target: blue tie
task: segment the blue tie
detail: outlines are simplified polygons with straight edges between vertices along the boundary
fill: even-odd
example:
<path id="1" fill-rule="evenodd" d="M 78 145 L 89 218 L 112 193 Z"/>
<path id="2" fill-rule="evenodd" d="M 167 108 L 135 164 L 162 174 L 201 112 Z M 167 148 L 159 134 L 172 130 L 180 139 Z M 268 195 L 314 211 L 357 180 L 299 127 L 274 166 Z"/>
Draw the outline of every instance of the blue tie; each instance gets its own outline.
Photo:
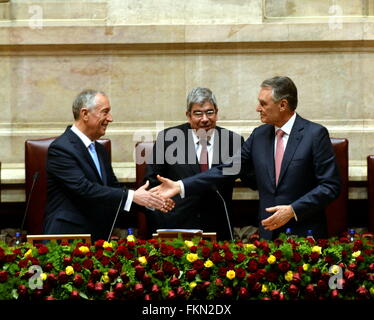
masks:
<path id="1" fill-rule="evenodd" d="M 98 172 L 99 172 L 100 177 L 102 177 L 99 161 L 96 151 L 94 143 L 91 143 L 88 148 L 89 150 L 89 152 L 94 162 Z"/>

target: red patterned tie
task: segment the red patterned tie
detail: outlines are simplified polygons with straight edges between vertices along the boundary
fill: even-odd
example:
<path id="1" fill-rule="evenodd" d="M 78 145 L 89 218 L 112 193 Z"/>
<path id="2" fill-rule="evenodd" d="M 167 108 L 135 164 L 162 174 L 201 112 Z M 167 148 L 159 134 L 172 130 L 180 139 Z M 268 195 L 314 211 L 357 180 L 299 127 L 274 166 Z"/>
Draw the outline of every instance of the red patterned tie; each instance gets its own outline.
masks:
<path id="1" fill-rule="evenodd" d="M 206 139 L 201 138 L 199 141 L 199 142 L 201 145 L 201 151 L 199 160 L 201 173 L 202 172 L 209 170 L 209 162 L 208 157 L 207 144 L 208 144 Z"/>
<path id="2" fill-rule="evenodd" d="M 277 141 L 276 146 L 275 163 L 276 181 L 276 186 L 278 183 L 279 176 L 280 174 L 281 166 L 284 154 L 284 146 L 282 137 L 286 133 L 280 129 L 278 129 L 276 133 L 276 137 Z"/>

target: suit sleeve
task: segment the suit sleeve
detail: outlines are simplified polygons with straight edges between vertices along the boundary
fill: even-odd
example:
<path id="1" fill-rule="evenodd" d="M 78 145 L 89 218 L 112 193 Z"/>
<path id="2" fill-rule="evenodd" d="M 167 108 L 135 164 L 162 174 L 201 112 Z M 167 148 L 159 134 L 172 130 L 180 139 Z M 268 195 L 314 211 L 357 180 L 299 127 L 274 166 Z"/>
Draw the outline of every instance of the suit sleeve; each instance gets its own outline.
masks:
<path id="1" fill-rule="evenodd" d="M 123 194 L 125 203 L 127 196 L 128 190 L 120 188 L 105 186 L 89 180 L 75 155 L 60 146 L 55 145 L 51 145 L 48 151 L 47 172 L 55 181 L 58 187 L 66 192 L 69 197 L 77 198 L 84 204 L 85 202 L 90 205 L 106 203 L 113 205 L 114 201 L 118 204 Z"/>
<path id="2" fill-rule="evenodd" d="M 315 178 L 317 181 L 317 186 L 300 198 L 291 204 L 297 216 L 299 221 L 301 221 L 309 214 L 317 210 L 322 209 L 339 195 L 340 191 L 341 183 L 340 177 L 335 158 L 335 156 L 327 129 L 323 127 L 319 127 L 318 131 L 315 135 L 313 142 L 313 163 Z"/>
<path id="3" fill-rule="evenodd" d="M 236 179 L 239 177 L 253 188 L 256 186 L 254 179 L 253 168 L 251 157 L 251 153 L 252 135 L 251 137 L 245 141 L 240 150 L 233 157 L 232 161 L 229 163 L 214 167 L 209 170 L 191 177 L 182 180 L 185 190 L 185 196 L 192 194 L 196 194 L 217 188 L 216 186 Z"/>

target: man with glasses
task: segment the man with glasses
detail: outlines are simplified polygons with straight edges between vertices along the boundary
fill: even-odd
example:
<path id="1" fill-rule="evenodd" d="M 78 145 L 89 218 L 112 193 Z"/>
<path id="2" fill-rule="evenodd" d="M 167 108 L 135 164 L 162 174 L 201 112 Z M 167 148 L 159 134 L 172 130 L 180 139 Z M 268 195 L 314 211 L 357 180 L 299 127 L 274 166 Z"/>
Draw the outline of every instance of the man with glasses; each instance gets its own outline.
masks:
<path id="1" fill-rule="evenodd" d="M 194 175 L 229 161 L 234 154 L 239 151 L 244 140 L 240 135 L 226 129 L 216 126 L 218 115 L 218 109 L 215 96 L 210 89 L 197 87 L 190 92 L 187 98 L 186 123 L 160 131 L 153 149 L 153 163 L 148 163 L 145 181 L 149 180 L 152 187 L 158 185 L 157 174 L 173 180 L 180 180 Z M 147 220 L 150 231 L 167 228 L 201 229 L 205 232 L 217 232 L 218 239 L 231 239 L 223 201 L 220 199 L 220 195 L 224 198 L 229 212 L 231 206 L 234 181 L 230 181 L 198 195 L 182 198 L 178 195 L 173 199 L 176 203 L 175 209 L 166 214 L 156 210 L 147 212 Z"/>

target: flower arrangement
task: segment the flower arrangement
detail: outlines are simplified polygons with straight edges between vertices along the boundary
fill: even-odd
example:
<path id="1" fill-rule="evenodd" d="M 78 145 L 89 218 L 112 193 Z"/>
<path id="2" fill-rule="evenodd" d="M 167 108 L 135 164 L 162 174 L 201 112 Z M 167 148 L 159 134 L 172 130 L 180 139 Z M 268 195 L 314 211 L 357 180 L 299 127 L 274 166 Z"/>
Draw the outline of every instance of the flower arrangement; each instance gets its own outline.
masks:
<path id="1" fill-rule="evenodd" d="M 143 300 L 211 300 L 215 299 L 252 300 L 283 300 L 374 299 L 374 244 L 373 235 L 357 237 L 354 242 L 350 242 L 346 237 L 315 241 L 311 239 L 297 238 L 288 238 L 283 234 L 275 241 L 260 241 L 257 236 L 252 237 L 250 243 L 234 242 L 213 243 L 196 239 L 189 241 L 178 239 L 166 242 L 137 240 L 133 235 L 121 240 L 108 242 L 101 240 L 89 245 L 79 241 L 30 245 L 26 243 L 18 247 L 10 247 L 0 244 L 0 299 L 13 299 L 26 300 L 35 299 L 52 300 L 56 299 Z"/>

